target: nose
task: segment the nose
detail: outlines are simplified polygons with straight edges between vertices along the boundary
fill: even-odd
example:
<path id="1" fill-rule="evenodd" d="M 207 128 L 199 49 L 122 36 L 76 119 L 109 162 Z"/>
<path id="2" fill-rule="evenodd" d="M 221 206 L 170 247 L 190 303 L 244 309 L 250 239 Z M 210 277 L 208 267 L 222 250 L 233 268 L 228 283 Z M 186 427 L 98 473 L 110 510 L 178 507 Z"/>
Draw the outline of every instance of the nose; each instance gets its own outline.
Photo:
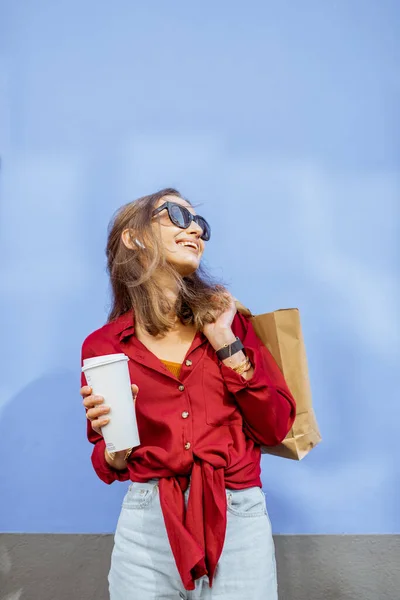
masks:
<path id="1" fill-rule="evenodd" d="M 203 233 L 203 231 L 201 227 L 193 220 L 192 220 L 190 224 L 186 230 L 188 234 L 196 235 L 197 237 L 201 237 L 201 236 Z"/>

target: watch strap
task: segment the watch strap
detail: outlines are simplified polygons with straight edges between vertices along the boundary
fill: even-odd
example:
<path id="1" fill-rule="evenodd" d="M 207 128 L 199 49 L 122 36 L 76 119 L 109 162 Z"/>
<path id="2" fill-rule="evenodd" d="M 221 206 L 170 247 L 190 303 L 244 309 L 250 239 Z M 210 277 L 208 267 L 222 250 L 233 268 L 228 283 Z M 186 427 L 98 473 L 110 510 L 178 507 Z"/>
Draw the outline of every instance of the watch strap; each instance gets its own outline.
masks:
<path id="1" fill-rule="evenodd" d="M 223 347 L 216 351 L 217 356 L 220 361 L 222 361 L 230 357 L 243 349 L 244 347 L 240 339 L 237 336 L 235 342 L 229 344 L 225 344 Z"/>

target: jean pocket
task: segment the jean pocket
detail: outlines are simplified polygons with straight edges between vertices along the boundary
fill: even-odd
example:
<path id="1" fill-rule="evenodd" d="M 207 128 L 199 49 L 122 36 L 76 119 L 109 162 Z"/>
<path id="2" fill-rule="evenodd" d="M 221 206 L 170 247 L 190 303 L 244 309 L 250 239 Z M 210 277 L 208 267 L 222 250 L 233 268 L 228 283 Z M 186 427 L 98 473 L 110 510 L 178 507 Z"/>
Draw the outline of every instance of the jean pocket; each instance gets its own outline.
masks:
<path id="1" fill-rule="evenodd" d="M 227 490 L 227 511 L 235 515 L 242 517 L 258 517 L 267 515 L 266 501 L 264 493 L 260 487 L 256 486 L 254 487 L 238 490 Z"/>
<path id="2" fill-rule="evenodd" d="M 123 508 L 130 509 L 143 509 L 149 507 L 158 490 L 158 484 L 152 483 L 148 483 L 132 482 L 129 487 L 122 504 Z"/>

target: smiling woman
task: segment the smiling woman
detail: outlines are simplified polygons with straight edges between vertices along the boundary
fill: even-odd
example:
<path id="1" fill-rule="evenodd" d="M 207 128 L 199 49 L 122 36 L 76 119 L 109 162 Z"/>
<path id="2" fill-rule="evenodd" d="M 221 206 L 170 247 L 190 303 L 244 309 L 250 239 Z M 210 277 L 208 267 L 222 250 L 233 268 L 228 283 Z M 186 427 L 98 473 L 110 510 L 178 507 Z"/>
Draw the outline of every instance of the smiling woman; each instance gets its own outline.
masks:
<path id="1" fill-rule="evenodd" d="M 279 445 L 292 425 L 295 415 L 295 404 L 282 375 L 268 350 L 257 338 L 249 320 L 237 313 L 234 299 L 223 286 L 212 284 L 201 269 L 201 260 L 211 232 L 209 225 L 176 190 L 166 189 L 122 207 L 111 221 L 107 248 L 108 268 L 112 285 L 113 304 L 107 323 L 87 337 L 82 346 L 82 359 L 121 352 L 127 356 L 140 438 L 140 446 L 108 454 L 101 430 L 113 417 L 101 396 L 94 396 L 82 377 L 81 392 L 87 412 L 89 441 L 94 444 L 92 463 L 99 477 L 108 484 L 116 480 L 133 481 L 124 500 L 116 531 L 109 578 L 111 600 L 142 600 L 187 598 L 186 590 L 196 590 L 198 600 L 277 599 L 274 545 L 260 478 L 260 445 Z"/>

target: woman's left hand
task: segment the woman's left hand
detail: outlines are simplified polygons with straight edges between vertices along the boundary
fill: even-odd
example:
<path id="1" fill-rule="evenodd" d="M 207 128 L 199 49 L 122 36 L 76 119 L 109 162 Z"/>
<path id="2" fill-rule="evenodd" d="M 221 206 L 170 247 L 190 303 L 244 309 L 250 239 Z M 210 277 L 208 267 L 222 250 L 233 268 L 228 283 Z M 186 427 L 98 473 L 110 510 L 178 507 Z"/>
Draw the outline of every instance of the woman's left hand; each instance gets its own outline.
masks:
<path id="1" fill-rule="evenodd" d="M 219 315 L 214 323 L 206 324 L 203 329 L 203 332 L 213 347 L 220 347 L 225 343 L 230 343 L 235 340 L 235 336 L 233 335 L 231 327 L 234 318 L 237 311 L 235 301 L 232 295 L 228 291 L 226 294 L 229 301 L 229 306 Z"/>

